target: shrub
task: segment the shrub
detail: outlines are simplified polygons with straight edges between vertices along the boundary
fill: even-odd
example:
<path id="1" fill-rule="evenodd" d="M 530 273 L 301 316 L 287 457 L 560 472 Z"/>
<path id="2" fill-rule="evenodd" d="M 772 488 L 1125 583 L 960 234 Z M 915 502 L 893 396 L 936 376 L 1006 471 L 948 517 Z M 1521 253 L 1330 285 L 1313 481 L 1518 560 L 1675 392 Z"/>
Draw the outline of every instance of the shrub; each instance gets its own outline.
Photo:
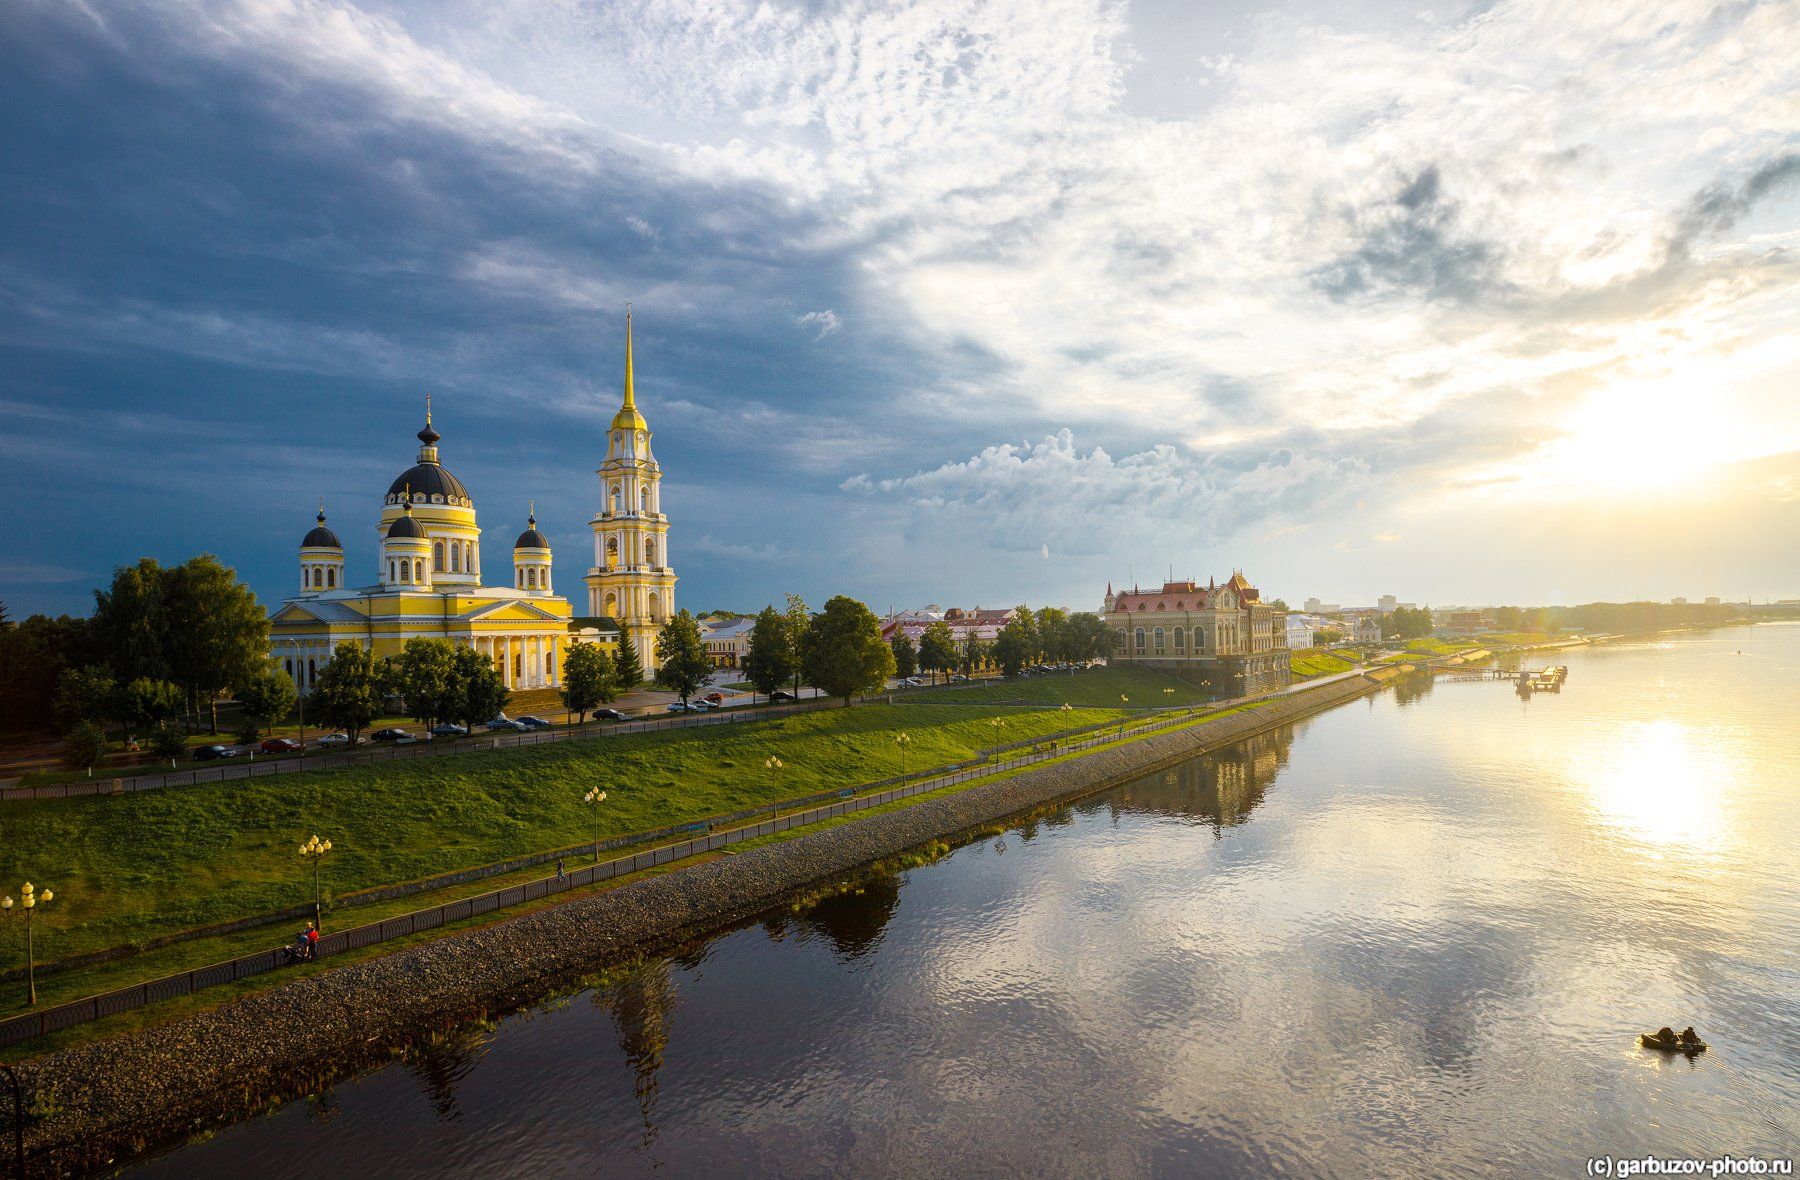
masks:
<path id="1" fill-rule="evenodd" d="M 104 758 L 107 743 L 104 730 L 92 721 L 82 721 L 74 725 L 65 737 L 63 756 L 64 765 L 72 769 L 83 769 L 92 767 Z"/>
<path id="2" fill-rule="evenodd" d="M 177 726 L 165 724 L 152 731 L 149 737 L 149 748 L 160 758 L 177 758 L 183 756 L 186 752 L 185 736 Z"/>

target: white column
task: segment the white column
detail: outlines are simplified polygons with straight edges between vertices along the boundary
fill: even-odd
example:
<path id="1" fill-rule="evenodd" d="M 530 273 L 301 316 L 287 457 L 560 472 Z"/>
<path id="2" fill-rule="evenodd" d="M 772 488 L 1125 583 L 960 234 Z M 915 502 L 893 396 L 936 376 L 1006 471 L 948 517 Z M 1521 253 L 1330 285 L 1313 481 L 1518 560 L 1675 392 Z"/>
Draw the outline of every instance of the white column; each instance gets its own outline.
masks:
<path id="1" fill-rule="evenodd" d="M 560 673 L 559 642 L 556 637 L 550 637 L 549 642 L 549 677 L 550 685 L 554 687 L 560 687 Z"/>

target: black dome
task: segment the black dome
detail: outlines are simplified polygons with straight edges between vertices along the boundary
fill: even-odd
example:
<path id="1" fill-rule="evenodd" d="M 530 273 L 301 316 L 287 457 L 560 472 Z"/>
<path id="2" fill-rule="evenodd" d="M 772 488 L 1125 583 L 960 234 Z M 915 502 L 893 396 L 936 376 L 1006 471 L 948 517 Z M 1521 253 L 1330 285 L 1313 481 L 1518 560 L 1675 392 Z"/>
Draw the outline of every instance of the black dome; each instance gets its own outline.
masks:
<path id="1" fill-rule="evenodd" d="M 429 499 L 434 496 L 441 496 L 447 501 L 470 501 L 469 493 L 459 479 L 437 463 L 421 462 L 401 474 L 390 486 L 388 494 L 390 498 L 404 496 L 409 488 L 415 497 L 422 495 Z"/>
<path id="2" fill-rule="evenodd" d="M 386 538 L 424 538 L 426 534 L 415 518 L 409 513 L 404 513 L 391 524 L 386 534 Z"/>
<path id="3" fill-rule="evenodd" d="M 343 549 L 340 540 L 332 530 L 321 524 L 310 531 L 303 540 L 302 547 L 307 548 L 326 548 Z"/>
<path id="4" fill-rule="evenodd" d="M 549 549 L 550 544 L 543 534 L 534 527 L 532 527 L 521 533 L 515 542 L 514 549 L 532 548 Z"/>

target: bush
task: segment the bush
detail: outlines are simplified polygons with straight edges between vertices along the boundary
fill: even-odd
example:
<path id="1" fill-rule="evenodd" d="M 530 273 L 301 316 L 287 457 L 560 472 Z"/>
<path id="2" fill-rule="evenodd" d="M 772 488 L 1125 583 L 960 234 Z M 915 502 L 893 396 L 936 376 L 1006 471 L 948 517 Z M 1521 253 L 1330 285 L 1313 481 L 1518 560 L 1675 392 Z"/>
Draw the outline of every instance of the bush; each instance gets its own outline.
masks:
<path id="1" fill-rule="evenodd" d="M 152 731 L 149 737 L 149 747 L 159 758 L 178 758 L 186 753 L 185 734 L 177 727 L 165 724 Z"/>
<path id="2" fill-rule="evenodd" d="M 250 746 L 257 744 L 260 733 L 260 727 L 256 719 L 247 717 L 240 725 L 235 736 L 236 742 L 241 745 Z"/>
<path id="3" fill-rule="evenodd" d="M 82 721 L 73 726 L 65 737 L 63 757 L 64 764 L 71 769 L 83 769 L 92 767 L 104 759 L 107 743 L 105 731 L 98 725 L 90 721 Z"/>

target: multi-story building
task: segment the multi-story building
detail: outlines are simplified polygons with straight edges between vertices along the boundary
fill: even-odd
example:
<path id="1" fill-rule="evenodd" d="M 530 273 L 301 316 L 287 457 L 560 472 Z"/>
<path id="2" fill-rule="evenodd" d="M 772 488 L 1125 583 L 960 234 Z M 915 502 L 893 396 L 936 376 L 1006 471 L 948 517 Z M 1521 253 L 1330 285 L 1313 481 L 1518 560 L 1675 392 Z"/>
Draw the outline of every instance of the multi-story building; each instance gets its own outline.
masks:
<path id="1" fill-rule="evenodd" d="M 1357 644 L 1373 644 L 1380 643 L 1383 637 L 1380 619 L 1377 615 L 1367 614 L 1356 618 L 1351 627 L 1351 637 Z"/>
<path id="2" fill-rule="evenodd" d="M 749 647 L 749 638 L 756 622 L 755 617 L 741 617 L 702 624 L 702 639 L 708 657 L 714 668 L 741 668 Z"/>
<path id="3" fill-rule="evenodd" d="M 1004 627 L 1017 613 L 1016 608 L 986 609 L 978 607 L 967 610 L 955 607 L 939 612 L 935 607 L 898 612 L 883 620 L 881 634 L 889 643 L 898 634 L 905 634 L 916 646 L 927 629 L 940 620 L 949 628 L 957 652 L 967 652 L 971 642 L 992 646 Z"/>
<path id="4" fill-rule="evenodd" d="M 1114 660 L 1144 664 L 1172 672 L 1221 696 L 1249 695 L 1286 686 L 1292 677 L 1284 613 L 1262 602 L 1259 593 L 1238 570 L 1224 583 L 1200 587 L 1195 581 L 1172 581 L 1153 591 L 1132 590 L 1115 593 L 1109 583 L 1103 605 L 1103 616 L 1114 637 Z"/>
<path id="5" fill-rule="evenodd" d="M 1391 594 L 1381 595 L 1378 601 L 1378 609 L 1383 613 L 1390 613 L 1399 605 L 1397 596 Z"/>

